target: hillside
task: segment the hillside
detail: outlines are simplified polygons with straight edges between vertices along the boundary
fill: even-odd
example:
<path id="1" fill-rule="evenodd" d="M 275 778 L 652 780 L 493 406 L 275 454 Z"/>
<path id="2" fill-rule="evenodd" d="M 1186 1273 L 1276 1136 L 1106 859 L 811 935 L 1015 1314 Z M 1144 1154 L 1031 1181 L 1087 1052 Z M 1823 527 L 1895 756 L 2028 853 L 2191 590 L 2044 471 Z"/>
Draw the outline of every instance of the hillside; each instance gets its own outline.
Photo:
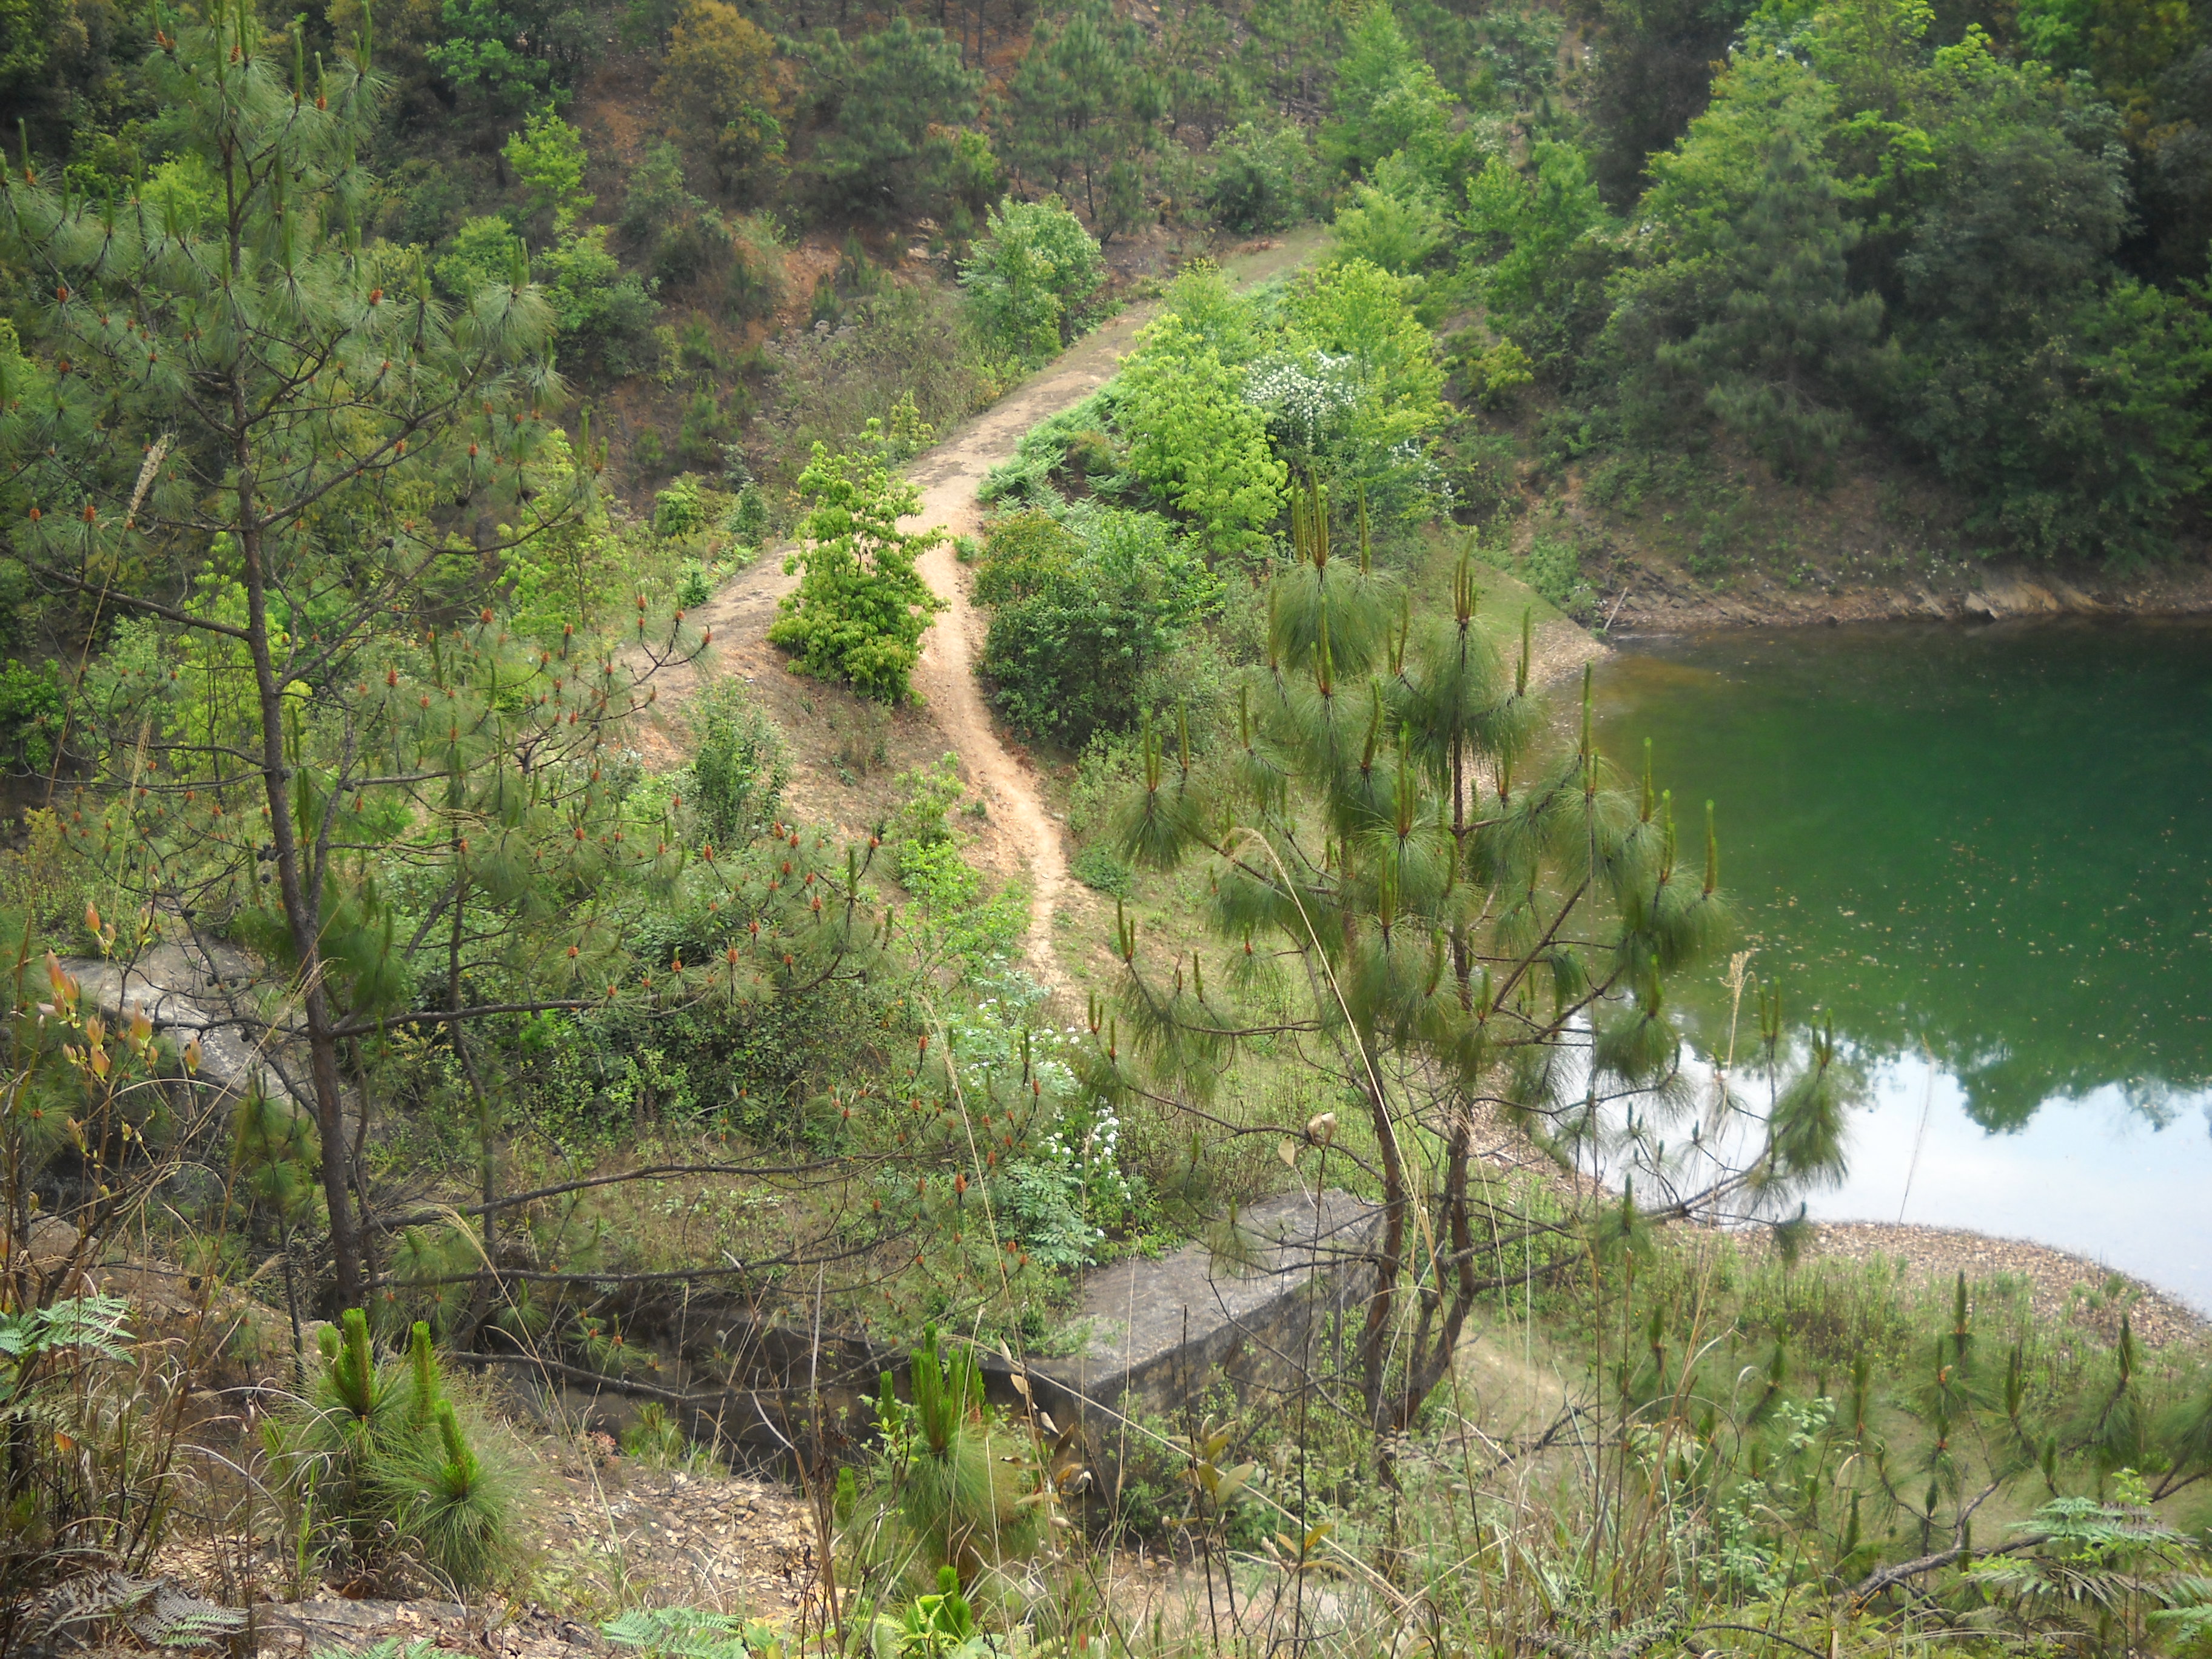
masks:
<path id="1" fill-rule="evenodd" d="M 2211 42 L 2184 0 L 1592 6 L 963 4 L 909 13 L 800 0 L 329 0 L 300 14 L 143 0 L 40 0 L 0 12 L 0 95 L 21 141 L 0 181 L 0 758 L 15 822 L 0 848 L 0 927 L 16 963 L 0 1068 L 0 1653 L 72 1650 L 631 1650 L 644 1659 L 1892 1659 L 1935 1650 L 2197 1659 L 2211 1632 L 2212 1361 L 2186 1309 L 2075 1257 L 1939 1231 L 1817 1230 L 1881 1061 L 1744 936 L 1722 806 L 1680 752 L 1615 757 L 1597 700 L 1606 634 L 1709 623 L 2199 604 L 2212 447 Z M 2053 900 L 2051 926 L 2139 960 L 2128 934 Z"/>

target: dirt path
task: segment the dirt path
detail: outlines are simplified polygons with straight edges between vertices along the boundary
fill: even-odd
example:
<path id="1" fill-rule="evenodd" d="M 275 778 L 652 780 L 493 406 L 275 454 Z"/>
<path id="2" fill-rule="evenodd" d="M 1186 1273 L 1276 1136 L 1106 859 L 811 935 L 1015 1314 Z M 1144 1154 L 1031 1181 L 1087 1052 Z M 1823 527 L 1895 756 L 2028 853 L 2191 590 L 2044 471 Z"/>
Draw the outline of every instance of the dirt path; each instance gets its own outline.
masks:
<path id="1" fill-rule="evenodd" d="M 1064 833 L 1047 809 L 1032 763 L 995 728 L 974 672 L 988 623 L 969 602 L 968 576 L 957 560 L 950 538 L 976 535 L 982 520 L 975 493 L 988 471 L 1011 459 L 1022 436 L 1042 420 L 1079 402 L 1111 378 L 1156 307 L 1147 305 L 1126 309 L 1000 401 L 958 428 L 907 469 L 921 494 L 920 510 L 904 521 L 911 529 L 941 526 L 949 539 L 922 559 L 919 568 L 933 589 L 948 602 L 924 638 L 915 683 L 927 717 L 960 761 L 964 775 L 1015 848 L 1032 888 L 1025 952 L 1030 972 L 1055 989 L 1066 985 L 1053 945 L 1053 920 L 1069 881 Z M 657 681 L 664 708 L 677 708 L 702 680 L 759 645 L 782 597 L 798 586 L 778 548 L 731 580 L 690 618 L 711 632 L 720 663 L 666 672 Z M 1319 245 L 1319 235 L 1310 233 L 1248 249 L 1223 263 L 1233 280 L 1251 283 L 1297 265 Z"/>

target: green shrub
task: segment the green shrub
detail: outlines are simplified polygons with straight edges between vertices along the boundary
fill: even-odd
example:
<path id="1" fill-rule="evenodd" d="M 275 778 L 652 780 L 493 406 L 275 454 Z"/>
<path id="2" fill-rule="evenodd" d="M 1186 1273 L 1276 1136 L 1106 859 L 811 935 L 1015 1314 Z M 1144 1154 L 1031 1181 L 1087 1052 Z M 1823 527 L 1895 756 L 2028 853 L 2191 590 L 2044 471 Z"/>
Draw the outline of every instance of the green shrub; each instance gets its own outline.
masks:
<path id="1" fill-rule="evenodd" d="M 742 543 L 757 548 L 766 537 L 769 523 L 766 499 L 757 485 L 749 482 L 742 487 L 724 520 L 724 529 Z"/>
<path id="2" fill-rule="evenodd" d="M 51 663 L 30 669 L 11 658 L 0 669 L 0 762 L 11 769 L 36 774 L 51 769 L 63 726 L 65 694 L 61 677 Z"/>
<path id="3" fill-rule="evenodd" d="M 1103 842 L 1084 848 L 1071 863 L 1071 873 L 1085 885 L 1112 896 L 1126 899 L 1133 895 L 1133 872 Z"/>
<path id="4" fill-rule="evenodd" d="M 914 769 L 901 774 L 895 782 L 901 799 L 888 828 L 903 872 L 906 848 L 950 844 L 953 836 L 946 816 L 963 799 L 967 789 L 960 776 L 957 756 L 948 751 L 933 765 Z"/>
<path id="5" fill-rule="evenodd" d="M 892 703 L 907 701 L 921 634 L 943 603 L 915 569 L 919 556 L 942 538 L 942 531 L 904 532 L 898 520 L 919 508 L 919 495 L 911 484 L 890 476 L 881 456 L 878 422 L 870 421 L 860 451 L 834 455 L 818 443 L 799 484 L 812 506 L 799 529 L 805 548 L 793 559 L 804 569 L 798 592 L 781 601 L 779 616 L 768 632 L 771 642 L 794 652 L 799 672 L 848 682 L 864 695 Z"/>
<path id="6" fill-rule="evenodd" d="M 511 1472 L 478 1449 L 481 1425 L 447 1397 L 423 1322 L 414 1325 L 406 1353 L 379 1361 L 373 1350 L 366 1314 L 354 1308 L 320 1335 L 321 1370 L 296 1408 L 265 1425 L 266 1441 L 295 1510 L 303 1547 L 374 1576 L 417 1565 L 457 1589 L 489 1583 L 514 1561 Z"/>
<path id="7" fill-rule="evenodd" d="M 1306 216 L 1310 209 L 1314 156 L 1303 129 L 1291 122 L 1266 126 L 1248 120 L 1214 145 L 1215 171 L 1206 189 L 1206 206 L 1226 228 L 1246 234 L 1279 230 Z"/>
<path id="8" fill-rule="evenodd" d="M 1583 578 L 1578 551 L 1571 541 L 1538 536 L 1516 564 L 1516 573 L 1534 591 L 1568 615 L 1585 620 L 1595 613 L 1596 592 Z"/>
<path id="9" fill-rule="evenodd" d="M 708 510 L 697 480 L 689 476 L 678 478 L 655 494 L 652 523 L 655 533 L 664 537 L 678 538 L 693 534 L 708 527 Z"/>
<path id="10" fill-rule="evenodd" d="M 1076 314 L 1101 283 L 1105 270 L 1099 248 L 1072 212 L 1055 197 L 1036 204 L 1005 200 L 990 211 L 986 236 L 959 274 L 982 335 L 1000 356 L 1020 366 L 1034 366 L 1054 356 L 1072 336 Z"/>
<path id="11" fill-rule="evenodd" d="M 781 734 L 736 679 L 725 678 L 711 683 L 693 702 L 693 722 L 699 743 L 690 766 L 692 787 L 688 793 L 708 836 L 716 846 L 733 846 L 755 839 L 777 815 L 788 777 L 788 764 Z"/>
<path id="12" fill-rule="evenodd" d="M 1156 514 L 1084 505 L 1065 508 L 1059 519 L 1036 510 L 1009 514 L 993 524 L 977 569 L 975 598 L 993 610 L 981 667 L 993 684 L 993 702 L 1023 731 L 1079 747 L 1100 729 L 1123 729 L 1136 717 L 1139 683 L 1218 600 L 1219 584 L 1186 541 Z"/>

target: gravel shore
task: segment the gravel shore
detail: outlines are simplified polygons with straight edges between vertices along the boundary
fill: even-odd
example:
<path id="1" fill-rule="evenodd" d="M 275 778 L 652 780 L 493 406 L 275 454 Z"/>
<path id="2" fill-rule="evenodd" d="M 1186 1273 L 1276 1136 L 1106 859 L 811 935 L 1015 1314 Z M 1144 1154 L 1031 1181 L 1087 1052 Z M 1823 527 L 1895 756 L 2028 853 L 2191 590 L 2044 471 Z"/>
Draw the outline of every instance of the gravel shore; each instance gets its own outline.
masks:
<path id="1" fill-rule="evenodd" d="M 1998 1238 L 1962 1230 L 1903 1224 L 1832 1223 L 1817 1224 L 1812 1254 L 1861 1262 L 1883 1255 L 1937 1279 L 1949 1279 L 1963 1269 L 1971 1281 L 2002 1272 L 2024 1278 L 2032 1286 L 2032 1304 L 2038 1317 L 2116 1328 L 2120 1312 L 2128 1314 L 2136 1341 L 2150 1348 L 2198 1338 L 2209 1329 L 2206 1319 L 2179 1299 L 2086 1258 L 2031 1242 Z"/>

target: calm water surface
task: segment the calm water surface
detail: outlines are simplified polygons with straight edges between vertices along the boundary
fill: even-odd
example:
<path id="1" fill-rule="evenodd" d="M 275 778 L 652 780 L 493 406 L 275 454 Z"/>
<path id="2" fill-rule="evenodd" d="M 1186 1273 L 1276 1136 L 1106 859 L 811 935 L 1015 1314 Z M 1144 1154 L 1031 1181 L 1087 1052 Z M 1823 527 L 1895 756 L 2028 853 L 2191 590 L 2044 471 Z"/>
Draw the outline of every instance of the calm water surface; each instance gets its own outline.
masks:
<path id="1" fill-rule="evenodd" d="M 1812 1200 L 1816 1216 L 1967 1226 L 2070 1249 L 2143 1277 L 2212 1311 L 2212 625 L 2192 621 L 2067 622 L 2026 625 L 1794 630 L 1632 644 L 1598 668 L 1604 743 L 1618 761 L 1640 769 L 1644 739 L 1678 803 L 1717 802 L 1724 882 L 1737 902 L 1755 972 L 1778 980 L 1793 1010 L 1830 1009 L 1869 1077 L 1869 1107 L 1855 1119 L 1851 1174 L 1842 1188 Z M 1697 1003 L 1718 1006 L 1717 974 Z"/>

